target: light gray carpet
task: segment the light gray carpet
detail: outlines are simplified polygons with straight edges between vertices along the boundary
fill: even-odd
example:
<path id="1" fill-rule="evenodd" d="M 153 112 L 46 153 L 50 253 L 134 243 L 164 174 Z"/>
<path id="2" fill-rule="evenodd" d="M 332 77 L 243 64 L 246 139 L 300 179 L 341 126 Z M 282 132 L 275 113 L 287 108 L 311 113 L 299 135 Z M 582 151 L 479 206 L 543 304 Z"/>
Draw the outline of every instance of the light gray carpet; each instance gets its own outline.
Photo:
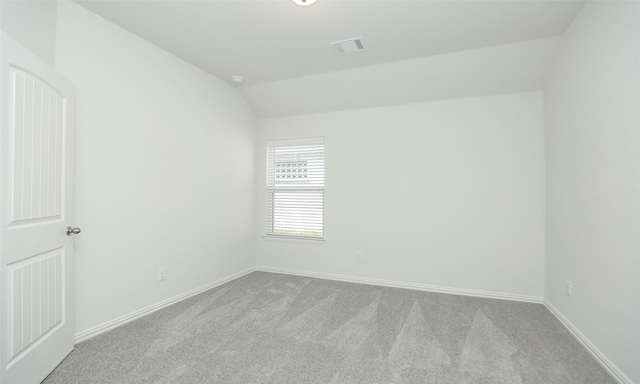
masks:
<path id="1" fill-rule="evenodd" d="M 286 383 L 380 383 L 515 384 L 520 383 L 553 384 L 590 383 L 599 384 L 616 383 L 543 305 L 422 292 L 259 272 L 246 276 L 79 344 L 64 362 L 45 380 L 45 384 L 134 383 L 215 383 L 219 384 Z"/>

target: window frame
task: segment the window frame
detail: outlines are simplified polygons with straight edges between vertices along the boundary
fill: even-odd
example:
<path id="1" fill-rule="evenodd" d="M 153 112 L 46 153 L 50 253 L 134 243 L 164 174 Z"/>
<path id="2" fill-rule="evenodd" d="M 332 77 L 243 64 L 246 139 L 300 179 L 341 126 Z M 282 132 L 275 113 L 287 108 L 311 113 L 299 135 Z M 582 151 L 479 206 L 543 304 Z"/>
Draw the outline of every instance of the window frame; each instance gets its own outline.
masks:
<path id="1" fill-rule="evenodd" d="M 267 141 L 266 146 L 265 221 L 265 229 L 263 237 L 266 240 L 299 242 L 320 244 L 326 242 L 325 219 L 325 143 L 324 136 L 300 139 L 274 140 Z M 313 232 L 318 231 L 319 235 L 299 233 L 294 232 Z M 282 172 L 283 169 L 289 170 L 289 173 Z M 287 174 L 293 177 L 281 177 Z"/>

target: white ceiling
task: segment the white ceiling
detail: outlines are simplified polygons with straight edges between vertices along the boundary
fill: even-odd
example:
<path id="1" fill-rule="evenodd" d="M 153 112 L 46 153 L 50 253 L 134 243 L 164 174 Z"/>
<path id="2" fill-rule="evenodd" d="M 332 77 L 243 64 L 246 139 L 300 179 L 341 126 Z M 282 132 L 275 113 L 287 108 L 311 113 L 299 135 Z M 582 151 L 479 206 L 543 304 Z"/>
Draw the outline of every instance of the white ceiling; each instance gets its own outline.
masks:
<path id="1" fill-rule="evenodd" d="M 268 118 L 362 108 L 378 107 L 447 99 L 536 91 L 543 89 L 547 75 L 560 42 L 558 37 L 544 39 L 413 59 L 346 70 L 324 73 L 241 87 L 241 92 L 257 117 Z"/>
<path id="2" fill-rule="evenodd" d="M 346 86 L 341 79 L 347 74 L 358 76 L 357 68 L 367 71 L 369 77 L 374 76 L 368 68 L 374 65 L 387 71 L 406 68 L 403 63 L 414 63 L 410 70 L 421 71 L 414 61 L 461 51 L 547 38 L 561 35 L 583 6 L 586 1 L 532 0 L 471 1 L 433 0 L 320 0 L 313 6 L 304 9 L 286 0 L 173 0 L 169 1 L 147 0 L 76 0 L 79 4 L 212 74 L 230 83 L 232 75 L 244 75 L 243 92 L 259 118 L 323 111 L 328 108 L 292 108 L 272 106 L 274 96 L 294 99 L 301 86 L 307 87 L 312 79 L 335 82 L 337 87 L 332 92 L 364 92 L 367 84 L 351 79 Z M 334 41 L 362 36 L 366 51 L 340 56 L 336 55 L 329 43 Z M 537 73 L 547 70 L 549 59 L 533 70 Z M 370 106 L 366 103 L 342 106 L 343 108 Z M 424 86 L 409 81 L 407 88 Z M 270 88 L 277 92 L 262 97 Z M 450 63 L 473 67 L 473 63 Z M 440 98 L 431 94 L 427 99 Z M 295 78 L 310 77 L 306 81 Z M 534 65 L 523 63 L 526 68 Z M 465 96 L 464 92 L 453 97 Z M 388 75 L 384 70 L 379 74 Z"/>

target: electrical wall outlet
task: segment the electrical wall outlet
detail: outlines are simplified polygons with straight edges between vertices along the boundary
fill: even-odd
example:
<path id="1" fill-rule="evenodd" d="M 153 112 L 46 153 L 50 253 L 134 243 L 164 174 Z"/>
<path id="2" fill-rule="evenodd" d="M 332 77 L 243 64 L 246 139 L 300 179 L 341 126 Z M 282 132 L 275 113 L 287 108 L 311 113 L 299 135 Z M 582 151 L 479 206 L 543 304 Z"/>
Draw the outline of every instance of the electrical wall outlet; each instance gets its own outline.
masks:
<path id="1" fill-rule="evenodd" d="M 166 279 L 166 267 L 162 267 L 158 269 L 157 277 L 158 281 L 162 281 Z"/>
<path id="2" fill-rule="evenodd" d="M 364 255 L 362 251 L 357 251 L 355 254 L 355 260 L 358 262 L 363 262 L 364 260 Z"/>
<path id="3" fill-rule="evenodd" d="M 569 297 L 573 296 L 572 295 L 572 284 L 571 282 L 567 280 L 566 283 L 566 295 Z"/>

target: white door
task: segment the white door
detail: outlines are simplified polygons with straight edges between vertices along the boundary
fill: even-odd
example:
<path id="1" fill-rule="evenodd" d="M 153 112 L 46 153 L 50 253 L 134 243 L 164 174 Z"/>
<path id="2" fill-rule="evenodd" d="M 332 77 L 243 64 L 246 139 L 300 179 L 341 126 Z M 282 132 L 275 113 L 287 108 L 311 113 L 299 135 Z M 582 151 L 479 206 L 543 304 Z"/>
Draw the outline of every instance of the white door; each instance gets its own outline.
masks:
<path id="1" fill-rule="evenodd" d="M 2 32 L 0 50 L 1 75 L 0 198 L 0 364 L 0 381 L 4 384 L 38 384 L 73 350 L 74 318 L 74 270 L 73 237 L 66 234 L 67 226 L 73 226 L 73 170 L 74 87 L 37 57 Z"/>

